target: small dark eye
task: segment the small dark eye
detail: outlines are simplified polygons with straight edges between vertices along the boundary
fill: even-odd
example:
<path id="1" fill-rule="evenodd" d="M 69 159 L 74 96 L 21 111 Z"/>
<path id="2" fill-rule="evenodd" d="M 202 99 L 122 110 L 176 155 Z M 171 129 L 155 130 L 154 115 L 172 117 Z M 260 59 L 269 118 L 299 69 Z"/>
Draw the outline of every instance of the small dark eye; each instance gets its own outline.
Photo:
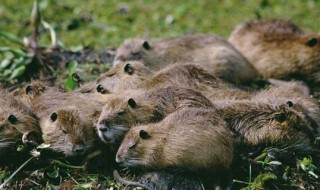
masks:
<path id="1" fill-rule="evenodd" d="M 57 117 L 57 114 L 55 112 L 51 114 L 51 118 L 50 116 L 52 122 L 56 121 Z"/>
<path id="2" fill-rule="evenodd" d="M 286 114 L 284 113 L 279 113 L 281 114 L 277 114 L 275 118 L 277 121 L 282 123 L 283 122 L 286 120 Z"/>
<path id="3" fill-rule="evenodd" d="M 125 111 L 122 111 L 117 113 L 120 117 L 121 116 L 125 114 Z"/>
<path id="4" fill-rule="evenodd" d="M 8 119 L 10 123 L 14 124 L 18 121 L 16 117 L 15 116 L 11 114 L 12 115 L 9 115 Z"/>
<path id="5" fill-rule="evenodd" d="M 29 84 L 26 88 L 26 94 L 31 94 L 33 89 L 32 88 Z"/>
<path id="6" fill-rule="evenodd" d="M 104 89 L 104 87 L 100 84 L 99 84 L 96 89 L 97 89 L 97 92 L 102 93 L 103 93 Z"/>

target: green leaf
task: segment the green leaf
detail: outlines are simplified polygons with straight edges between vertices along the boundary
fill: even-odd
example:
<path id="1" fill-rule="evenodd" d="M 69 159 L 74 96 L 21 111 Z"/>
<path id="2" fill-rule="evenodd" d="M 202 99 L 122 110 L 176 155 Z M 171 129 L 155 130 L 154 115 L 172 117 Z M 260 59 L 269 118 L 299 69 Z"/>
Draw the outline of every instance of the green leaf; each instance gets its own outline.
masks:
<path id="1" fill-rule="evenodd" d="M 278 161 L 272 161 L 267 164 L 269 165 L 282 165 L 282 163 Z"/>
<path id="2" fill-rule="evenodd" d="M 71 61 L 68 66 L 68 73 L 70 77 L 73 73 L 75 73 L 78 63 L 77 61 Z"/>
<path id="3" fill-rule="evenodd" d="M 27 68 L 23 65 L 19 67 L 14 70 L 11 75 L 9 79 L 10 80 L 11 80 L 15 79 L 19 77 L 23 74 L 24 74 L 24 73 L 26 69 Z"/>
<path id="4" fill-rule="evenodd" d="M 48 177 L 53 178 L 54 178 L 54 179 L 59 177 L 59 168 L 55 166 L 54 165 L 54 170 L 53 171 L 49 173 L 48 171 L 47 173 Z"/>
<path id="5" fill-rule="evenodd" d="M 69 76 L 66 81 L 65 86 L 66 90 L 72 90 L 76 89 L 77 85 L 72 79 L 72 76 Z"/>
<path id="6" fill-rule="evenodd" d="M 76 89 L 77 85 L 73 80 L 72 74 L 75 73 L 78 63 L 75 61 L 71 61 L 68 66 L 68 75 L 69 75 L 66 81 L 65 86 L 66 90 L 72 90 Z"/>
<path id="7" fill-rule="evenodd" d="M 22 46 L 24 46 L 24 45 L 21 39 L 20 39 L 16 36 L 14 35 L 0 30 L 0 36 L 5 39 L 14 43 L 18 44 Z"/>
<path id="8" fill-rule="evenodd" d="M 32 56 L 23 51 L 19 49 L 15 49 L 7 47 L 0 47 L 0 52 L 11 52 L 14 56 L 15 57 L 32 57 Z"/>
<path id="9" fill-rule="evenodd" d="M 0 69 L 4 69 L 8 67 L 10 64 L 12 60 L 11 58 L 7 58 L 7 59 L 2 60 L 0 64 Z"/>

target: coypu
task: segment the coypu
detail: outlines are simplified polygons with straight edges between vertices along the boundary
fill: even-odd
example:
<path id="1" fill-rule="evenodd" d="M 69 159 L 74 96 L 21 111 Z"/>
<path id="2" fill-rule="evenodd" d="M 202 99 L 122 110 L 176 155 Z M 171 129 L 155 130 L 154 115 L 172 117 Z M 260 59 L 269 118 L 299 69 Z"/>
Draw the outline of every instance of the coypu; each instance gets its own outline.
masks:
<path id="1" fill-rule="evenodd" d="M 108 71 L 101 77 L 94 81 L 88 82 L 86 83 L 77 90 L 78 92 L 85 93 L 97 92 L 105 94 L 106 93 L 113 93 L 117 91 L 121 91 L 129 89 L 133 89 L 144 84 L 148 80 L 153 76 L 153 72 L 146 67 L 142 62 L 134 61 L 130 61 L 125 64 L 121 64 L 116 66 L 112 68 Z"/>
<path id="2" fill-rule="evenodd" d="M 174 37 L 158 40 L 147 41 L 142 39 L 136 39 L 126 40 L 118 49 L 114 61 L 114 66 L 120 63 L 132 60 L 140 60 L 147 66 L 154 70 L 158 70 L 175 63 L 183 63 L 187 62 L 202 66 L 207 71 L 215 76 L 218 76 L 229 82 L 239 84 L 244 84 L 250 82 L 259 77 L 258 73 L 252 65 L 243 57 L 239 51 L 221 37 L 210 34 L 199 34 L 197 35 L 189 35 Z"/>
<path id="3" fill-rule="evenodd" d="M 194 90 L 190 89 L 175 87 L 167 87 L 165 88 L 159 88 L 147 91 L 127 91 L 120 95 L 116 94 L 112 96 L 109 96 L 108 100 L 103 108 L 98 121 L 97 130 L 102 141 L 109 144 L 116 144 L 118 145 L 127 131 L 136 123 L 145 124 L 153 122 L 157 122 L 161 120 L 169 114 L 183 108 L 208 108 L 212 107 L 211 102 L 200 93 Z"/>
<path id="4" fill-rule="evenodd" d="M 142 70 L 147 70 L 146 66 L 139 62 L 135 62 L 135 64 L 127 63 L 119 64 L 108 72 L 112 73 L 111 77 L 106 77 L 102 80 L 100 80 L 100 84 L 96 86 L 90 88 L 103 94 L 106 93 L 120 93 L 125 90 L 134 89 L 143 89 L 147 90 L 155 88 L 159 88 L 171 86 L 176 86 L 195 89 L 200 91 L 205 94 L 208 94 L 211 98 L 218 97 L 224 97 L 214 93 L 217 89 L 230 89 L 230 96 L 236 93 L 239 95 L 237 99 L 242 99 L 248 96 L 245 92 L 228 83 L 223 81 L 207 72 L 200 67 L 192 64 L 177 64 L 171 65 L 153 74 L 152 73 L 140 72 Z M 226 95 L 225 90 L 220 92 Z"/>
<path id="5" fill-rule="evenodd" d="M 160 122 L 152 124 L 133 126 L 126 135 L 116 155 L 116 162 L 128 167 L 136 167 L 148 169 L 177 168 L 182 168 L 197 172 L 203 172 L 201 171 L 212 172 L 222 171 L 229 168 L 232 162 L 233 154 L 233 142 L 230 131 L 228 130 L 225 122 L 221 117 L 214 109 L 192 108 L 185 108 L 177 111 L 169 115 Z"/>
<path id="6" fill-rule="evenodd" d="M 304 114 L 294 109 L 293 103 L 289 100 L 288 100 L 282 104 L 272 104 L 259 101 L 249 100 L 232 100 L 228 101 L 222 100 L 213 102 L 214 106 L 226 121 L 229 127 L 234 133 L 239 142 L 243 143 L 249 146 L 266 145 L 272 145 L 286 147 L 298 148 L 306 150 L 311 145 L 314 138 L 315 130 L 313 125 Z"/>
<path id="7" fill-rule="evenodd" d="M 55 87 L 51 85 L 46 81 L 40 80 L 34 80 L 27 84 L 23 85 L 19 91 L 15 91 L 13 95 L 16 97 L 28 106 L 30 107 L 32 105 L 32 101 L 43 94 L 44 93 L 49 94 L 57 92 L 63 92 L 62 90 Z"/>
<path id="8" fill-rule="evenodd" d="M 100 112 L 101 107 L 104 105 L 103 100 L 105 99 L 105 95 L 97 94 L 84 94 L 73 92 L 62 92 L 55 89 L 45 90 L 40 93 L 35 95 L 31 93 L 28 93 L 29 85 L 26 88 L 24 97 L 28 100 L 30 108 L 37 116 L 40 121 L 40 126 L 43 132 L 43 138 L 44 142 L 51 145 L 49 149 L 57 153 L 61 153 L 67 156 L 73 157 L 74 156 L 80 156 L 88 152 L 92 147 L 94 143 L 98 138 L 95 133 L 94 124 Z M 34 90 L 37 88 L 31 88 Z"/>
<path id="9" fill-rule="evenodd" d="M 3 89 L 0 90 L 1 100 L 0 98 L 1 105 L 0 114 L 1 112 L 0 135 L 0 154 L 1 160 L 5 159 L 12 158 L 8 155 L 16 153 L 16 145 L 21 144 L 36 146 L 42 143 L 41 132 L 38 121 L 38 118 L 20 101 L 14 98 L 11 94 L 8 93 Z"/>
<path id="10" fill-rule="evenodd" d="M 40 117 L 40 125 L 43 132 L 43 139 L 46 144 L 50 144 L 50 149 L 55 152 L 64 154 L 65 156 L 72 157 L 80 156 L 86 154 L 95 144 L 96 139 L 94 130 L 92 122 L 87 120 L 88 116 L 86 116 L 76 108 L 64 108 L 63 109 L 59 109 L 50 112 L 42 113 Z"/>
<path id="11" fill-rule="evenodd" d="M 319 82 L 320 71 L 320 54 L 319 35 L 313 34 L 307 34 L 292 22 L 284 20 L 260 20 L 256 21 L 249 21 L 237 27 L 232 33 L 229 38 L 229 42 L 233 44 L 253 65 L 264 77 L 268 78 L 285 79 L 285 80 L 292 79 L 304 80 L 306 82 L 310 84 Z"/>
<path id="12" fill-rule="evenodd" d="M 288 82 L 280 84 L 280 86 L 274 86 L 267 89 L 259 92 L 252 96 L 251 100 L 259 102 L 264 103 L 275 105 L 280 105 L 289 100 L 293 103 L 292 108 L 299 112 L 303 113 L 308 121 L 312 124 L 315 130 L 320 134 L 320 109 L 317 100 L 308 96 L 308 88 L 298 82 L 293 82 Z"/>

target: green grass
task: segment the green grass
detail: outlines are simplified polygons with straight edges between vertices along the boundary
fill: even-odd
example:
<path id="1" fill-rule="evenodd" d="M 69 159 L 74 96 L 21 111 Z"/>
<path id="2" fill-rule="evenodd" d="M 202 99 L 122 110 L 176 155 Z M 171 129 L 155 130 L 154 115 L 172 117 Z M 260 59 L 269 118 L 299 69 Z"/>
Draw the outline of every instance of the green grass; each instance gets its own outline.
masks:
<path id="1" fill-rule="evenodd" d="M 106 1 L 102 0 L 83 1 L 71 0 L 64 1 L 44 0 L 40 1 L 40 6 L 43 8 L 45 20 L 54 26 L 55 30 L 57 31 L 58 39 L 68 47 L 84 44 L 100 48 L 111 46 L 117 47 L 124 39 L 140 36 L 148 36 L 158 38 L 168 36 L 173 36 L 190 33 L 215 33 L 227 37 L 236 25 L 246 20 L 252 19 L 256 19 L 258 16 L 262 18 L 279 18 L 290 19 L 311 31 L 317 32 L 320 28 L 320 25 L 314 20 L 320 17 L 320 1 L 316 0 L 217 0 L 210 1 L 208 0 L 189 1 L 179 0 L 168 0 L 158 1 L 144 0 L 126 1 L 110 0 Z M 29 17 L 33 1 L 9 0 L 1 0 L 0 13 L 0 30 L 4 30 L 15 34 L 21 37 L 29 34 L 31 30 L 27 30 L 29 25 Z M 42 39 L 49 44 L 49 33 L 47 32 Z M 73 23 L 74 25 L 78 24 L 78 28 L 71 30 L 66 30 Z M 80 21 L 83 17 L 85 21 Z"/>

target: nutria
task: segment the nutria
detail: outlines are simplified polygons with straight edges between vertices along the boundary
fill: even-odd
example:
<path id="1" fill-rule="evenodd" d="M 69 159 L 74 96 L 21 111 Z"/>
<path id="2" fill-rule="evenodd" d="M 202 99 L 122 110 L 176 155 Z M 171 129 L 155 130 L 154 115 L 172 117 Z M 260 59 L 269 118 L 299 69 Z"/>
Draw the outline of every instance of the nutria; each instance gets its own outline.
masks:
<path id="1" fill-rule="evenodd" d="M 96 119 L 100 113 L 101 107 L 104 105 L 103 98 L 100 98 L 101 94 L 84 94 L 73 92 L 62 92 L 55 90 L 48 90 L 50 91 L 45 91 L 36 96 L 30 97 L 30 109 L 36 114 L 40 121 L 40 126 L 43 132 L 43 139 L 45 143 L 50 144 L 50 149 L 54 152 L 63 154 L 71 157 L 76 156 L 80 156 L 88 152 L 94 146 L 94 142 L 98 139 L 95 133 L 94 124 Z"/>
<path id="2" fill-rule="evenodd" d="M 251 82 L 259 76 L 258 72 L 255 69 L 233 46 L 222 38 L 218 36 L 210 34 L 200 34 L 196 35 L 188 35 L 148 41 L 141 39 L 136 39 L 126 40 L 117 50 L 114 62 L 114 66 L 120 63 L 132 60 L 140 60 L 147 66 L 154 70 L 162 69 L 168 65 L 180 62 L 184 63 L 189 62 L 197 65 L 201 65 L 204 69 L 215 76 L 218 76 L 227 81 L 238 84 Z"/>
<path id="3" fill-rule="evenodd" d="M 112 68 L 101 77 L 94 81 L 88 82 L 82 86 L 76 91 L 83 93 L 88 93 L 97 92 L 105 94 L 106 93 L 112 93 L 129 89 L 133 89 L 137 87 L 145 84 L 145 82 L 149 80 L 152 76 L 153 72 L 146 67 L 142 62 L 134 61 L 130 61 L 125 64 L 120 64 Z"/>
<path id="4" fill-rule="evenodd" d="M 1 115 L 0 132 L 0 158 L 10 158 L 9 154 L 16 152 L 16 145 L 21 144 L 19 145 L 25 144 L 38 145 L 42 143 L 41 132 L 38 121 L 38 118 L 21 102 L 16 99 L 10 94 L 3 89 L 1 89 L 0 92 L 1 99 L 0 100 L 1 107 L 0 110 Z"/>
<path id="5" fill-rule="evenodd" d="M 208 108 L 212 107 L 212 103 L 199 92 L 190 89 L 175 87 L 167 87 L 165 88 L 159 88 L 147 91 L 127 91 L 120 95 L 118 94 L 110 95 L 107 102 L 103 108 L 98 121 L 97 129 L 100 137 L 105 143 L 118 145 L 127 131 L 134 125 L 138 123 L 143 124 L 160 121 L 169 114 L 183 108 Z"/>
<path id="6" fill-rule="evenodd" d="M 276 105 L 280 105 L 289 100 L 293 103 L 292 108 L 301 113 L 304 114 L 307 120 L 312 123 L 317 132 L 320 132 L 320 109 L 317 100 L 313 98 L 309 97 L 308 91 L 307 87 L 297 82 L 292 81 L 292 82 L 283 83 L 279 86 L 274 86 L 259 92 L 252 96 L 251 100 L 276 106 Z"/>
<path id="7" fill-rule="evenodd" d="M 313 123 L 309 121 L 307 117 L 302 113 L 293 108 L 294 103 L 288 100 L 282 104 L 272 104 L 259 101 L 249 100 L 233 100 L 227 101 L 224 100 L 220 101 L 214 101 L 213 103 L 218 112 L 221 113 L 228 124 L 229 128 L 233 131 L 239 142 L 241 142 L 249 146 L 264 145 L 273 145 L 283 147 L 288 147 L 306 149 L 311 145 L 314 138 L 315 131 Z"/>
<path id="8" fill-rule="evenodd" d="M 75 108 L 64 108 L 62 109 L 57 109 L 57 110 L 40 114 L 40 125 L 43 132 L 43 139 L 46 144 L 50 144 L 50 149 L 57 153 L 61 153 L 66 156 L 70 157 L 77 156 L 81 156 L 85 154 L 94 147 L 96 139 L 92 121 L 86 119 L 90 118 Z"/>
<path id="9" fill-rule="evenodd" d="M 195 65 L 186 63 L 184 64 L 177 64 L 171 65 L 153 74 L 152 73 L 140 72 L 140 70 L 147 70 L 146 66 L 136 61 L 135 64 L 127 63 L 119 64 L 110 70 L 111 77 L 106 77 L 102 80 L 100 80 L 100 84 L 95 87 L 90 88 L 101 93 L 121 93 L 125 90 L 134 89 L 143 89 L 147 90 L 157 88 L 172 86 L 176 86 L 195 89 L 198 90 L 212 98 L 219 98 L 224 97 L 227 93 L 221 89 L 226 89 L 230 90 L 230 96 L 238 97 L 234 99 L 243 99 L 249 96 L 246 92 L 237 88 L 233 85 L 223 81 L 207 72 L 200 67 Z M 219 88 L 221 91 L 222 95 L 219 95 Z M 129 73 L 129 70 L 134 72 Z M 232 94 L 237 94 L 237 96 Z"/>
<path id="10" fill-rule="evenodd" d="M 53 94 L 51 93 L 57 94 L 57 92 L 63 92 L 63 90 L 55 87 L 51 85 L 46 81 L 40 80 L 34 80 L 27 84 L 26 84 L 19 89 L 21 90 L 15 91 L 13 95 L 24 103 L 28 106 L 30 107 L 32 105 L 32 101 L 43 94 Z"/>
<path id="11" fill-rule="evenodd" d="M 319 35 L 313 34 L 306 34 L 297 26 L 290 21 L 282 20 L 260 20 L 256 21 L 249 21 L 242 24 L 235 29 L 230 36 L 229 42 L 233 44 L 253 65 L 265 78 L 290 79 L 294 79 L 303 80 L 309 83 L 318 83 L 320 76 L 320 54 Z"/>
<path id="12" fill-rule="evenodd" d="M 186 108 L 170 114 L 160 122 L 152 124 L 142 125 L 132 127 L 126 135 L 116 155 L 116 162 L 128 167 L 136 167 L 150 169 L 159 169 L 172 167 L 175 168 L 184 168 L 196 172 L 205 171 L 212 172 L 224 170 L 229 168 L 232 161 L 233 153 L 233 140 L 224 120 L 220 116 L 214 109 L 192 108 Z"/>

